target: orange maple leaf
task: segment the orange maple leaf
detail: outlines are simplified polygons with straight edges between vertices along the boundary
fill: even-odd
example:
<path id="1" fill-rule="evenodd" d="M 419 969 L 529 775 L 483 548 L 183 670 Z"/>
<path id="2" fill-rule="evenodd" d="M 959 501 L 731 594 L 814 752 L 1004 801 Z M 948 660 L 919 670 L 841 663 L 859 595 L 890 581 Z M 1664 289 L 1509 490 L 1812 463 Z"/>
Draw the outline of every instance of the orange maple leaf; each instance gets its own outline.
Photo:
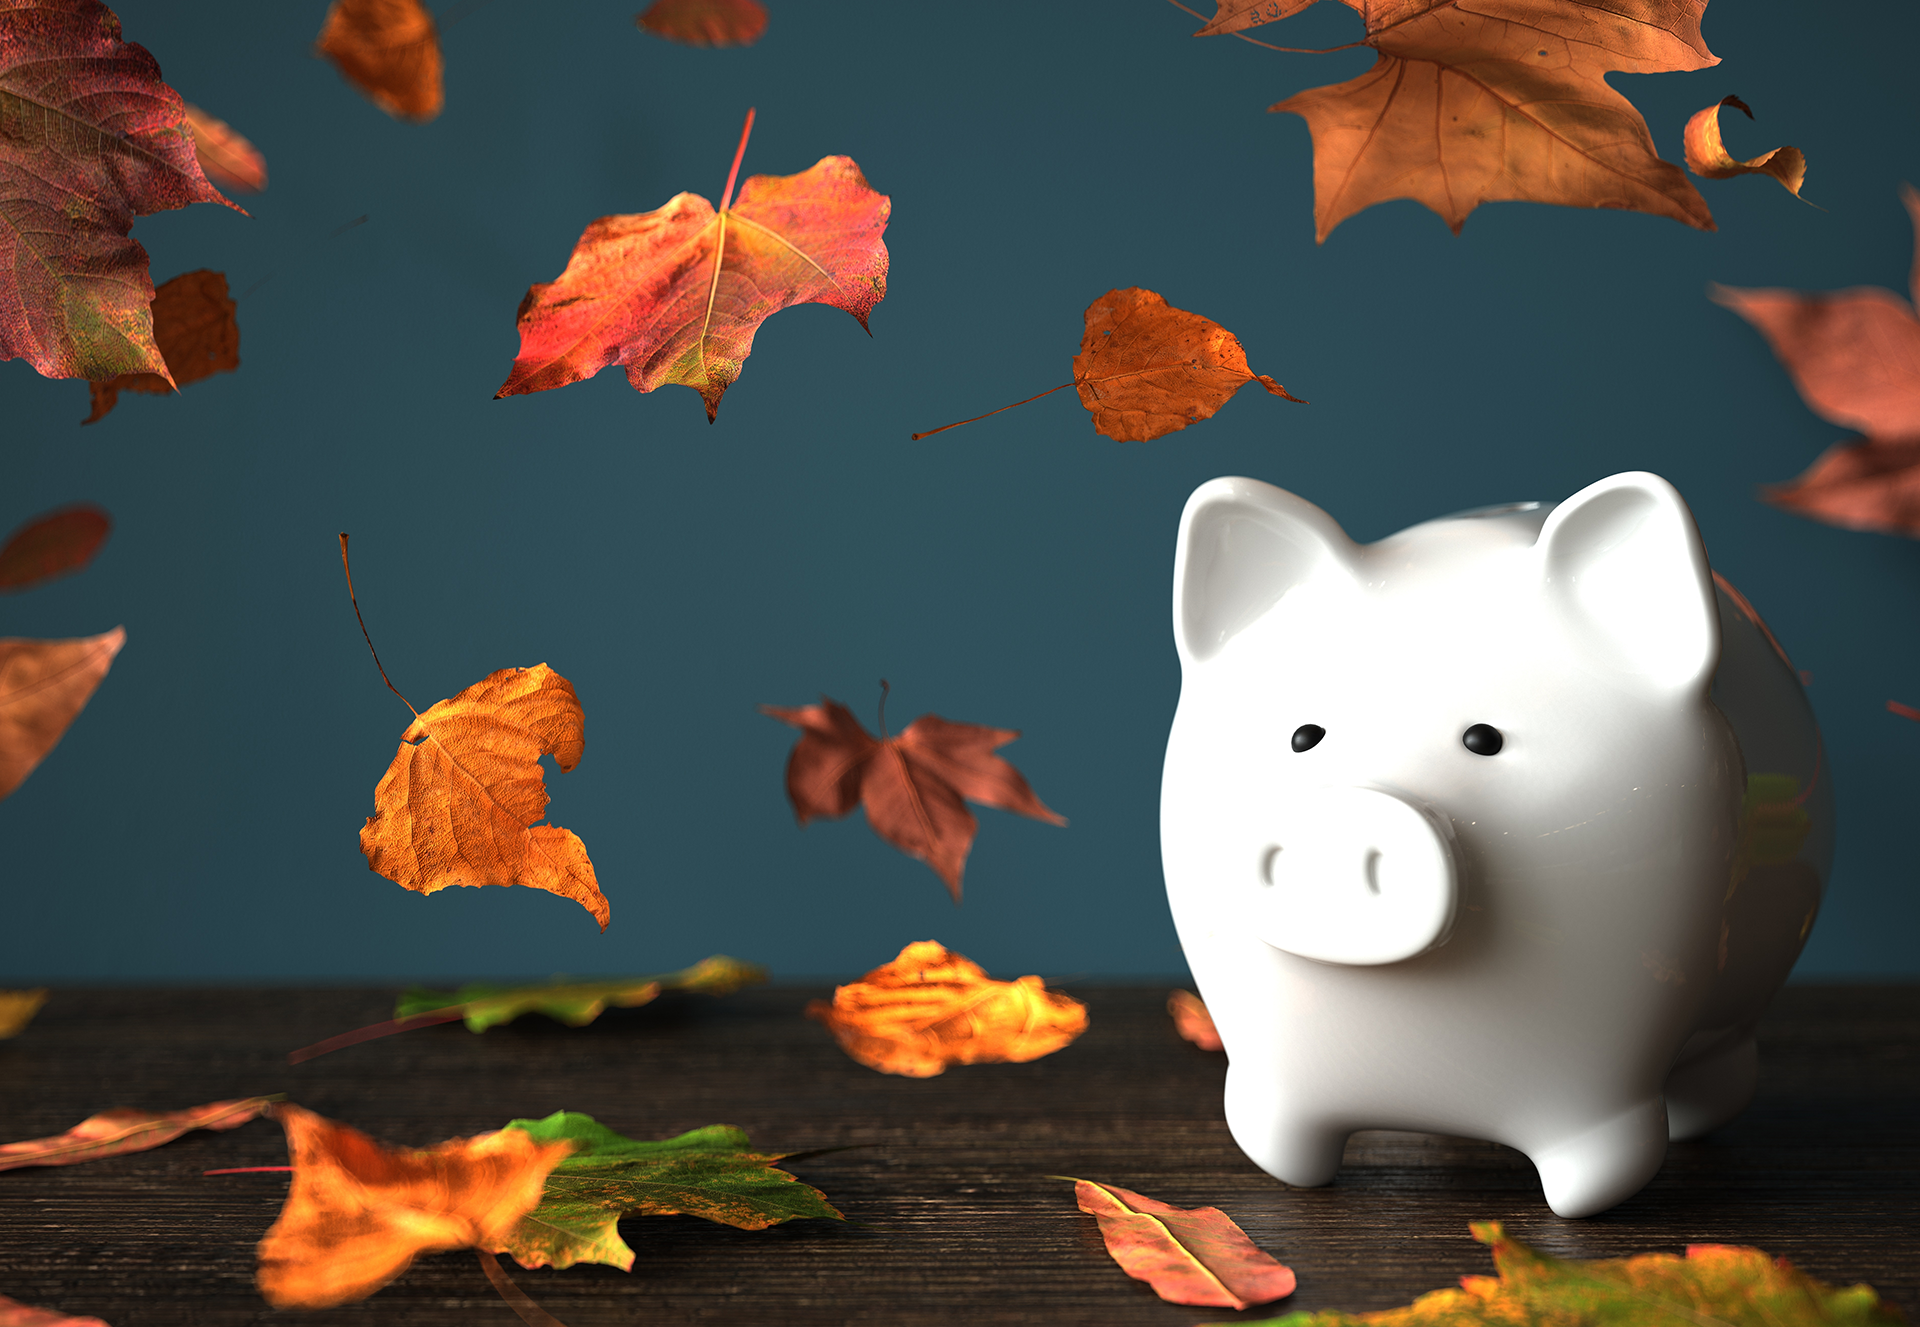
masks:
<path id="1" fill-rule="evenodd" d="M 750 110 L 717 212 L 704 197 L 683 192 L 652 213 L 600 217 L 585 229 L 559 279 L 531 286 L 518 311 L 521 351 L 495 399 L 557 388 L 592 376 L 612 364 L 625 365 L 630 384 L 643 393 L 673 382 L 699 390 L 712 423 L 722 396 L 739 376 L 759 325 L 776 311 L 801 303 L 823 303 L 851 313 L 865 330 L 869 312 L 885 295 L 889 256 L 882 237 L 890 215 L 891 199 L 874 191 L 850 157 L 828 156 L 798 175 L 749 177 L 733 204 L 733 188 L 754 120 Z"/>
<path id="2" fill-rule="evenodd" d="M 892 962 L 867 973 L 859 982 L 836 988 L 832 1001 L 814 1000 L 806 1014 L 826 1025 L 852 1059 L 881 1072 L 921 1078 L 939 1075 L 950 1064 L 1032 1061 L 1068 1045 L 1084 1031 L 1088 1021 L 1085 1006 L 1067 995 L 1046 989 L 1040 976 L 1025 976 L 1013 982 L 991 980 L 980 966 L 930 940 L 908 944 Z"/>
<path id="3" fill-rule="evenodd" d="M 158 287 L 151 307 L 154 337 L 174 382 L 153 373 L 128 373 L 90 382 L 91 412 L 82 423 L 95 423 L 114 408 L 120 390 L 168 396 L 185 385 L 219 373 L 236 371 L 239 366 L 236 302 L 229 296 L 225 274 L 201 268 L 175 277 Z"/>
<path id="4" fill-rule="evenodd" d="M 1375 67 L 1354 81 L 1303 91 L 1269 108 L 1305 117 L 1313 137 L 1316 239 L 1323 240 L 1342 220 L 1378 202 L 1407 197 L 1431 208 L 1456 232 L 1481 201 L 1512 200 L 1639 210 L 1713 231 L 1712 214 L 1679 168 L 1660 159 L 1640 112 L 1605 82 L 1605 74 L 1696 70 L 1717 64 L 1698 29 L 1707 0 L 1342 0 L 1363 18 L 1367 34 L 1357 43 L 1377 50 Z M 1233 34 L 1301 12 L 1316 0 L 1217 0 L 1217 12 L 1196 35 Z"/>
<path id="5" fill-rule="evenodd" d="M 0 799 L 13 793 L 57 743 L 99 685 L 125 641 L 125 628 L 119 627 L 94 637 L 53 640 L 0 638 Z"/>
<path id="6" fill-rule="evenodd" d="M 1719 122 L 1720 108 L 1731 105 L 1753 120 L 1753 112 L 1739 97 L 1730 95 L 1696 113 L 1687 122 L 1683 135 L 1684 156 L 1689 170 L 1703 178 L 1726 179 L 1746 174 L 1764 174 L 1773 178 L 1797 198 L 1806 176 L 1806 157 L 1792 145 L 1775 148 L 1752 159 L 1736 160 L 1725 147 Z"/>
<path id="7" fill-rule="evenodd" d="M 718 47 L 750 45 L 759 39 L 767 25 L 767 11 L 758 0 L 657 0 L 634 19 L 638 26 L 658 36 L 693 46 Z"/>
<path id="8" fill-rule="evenodd" d="M 192 136 L 196 157 L 208 179 L 217 184 L 237 191 L 260 192 L 267 188 L 267 168 L 262 154 L 244 137 L 224 122 L 191 104 L 185 104 L 184 111 L 187 125 Z"/>
<path id="9" fill-rule="evenodd" d="M 801 826 L 816 818 L 841 818 L 863 804 L 871 827 L 880 837 L 911 856 L 926 862 L 946 883 L 956 903 L 960 902 L 964 864 L 979 825 L 966 801 L 1001 808 L 1060 826 L 1068 822 L 1043 804 L 1016 768 L 992 751 L 1018 738 L 1019 732 L 922 716 L 896 736 L 875 740 L 844 706 L 824 696 L 821 704 L 797 707 L 760 706 L 761 712 L 803 730 L 790 756 L 786 776 L 787 792 Z M 883 691 L 881 723 L 885 732 Z"/>
<path id="10" fill-rule="evenodd" d="M 343 77 L 355 85 L 368 99 L 392 116 L 417 122 L 428 122 L 439 114 L 444 104 L 442 56 L 436 26 L 421 0 L 333 0 L 315 49 L 333 62 Z"/>
<path id="11" fill-rule="evenodd" d="M 1878 286 L 1821 293 L 1714 286 L 1711 296 L 1758 328 L 1789 373 L 1806 404 L 1821 417 L 1864 434 L 1864 439 L 1833 444 L 1797 480 L 1762 490 L 1767 502 L 1845 528 L 1920 536 L 1920 324 L 1913 302 Z M 1902 196 L 1916 231 L 1916 257 L 1920 260 L 1920 192 L 1905 186 Z M 1920 265 L 1917 261 L 1911 284 L 1915 300 L 1920 302 Z"/>
<path id="12" fill-rule="evenodd" d="M 573 1148 L 571 1141 L 540 1143 L 524 1130 L 509 1129 L 449 1140 L 431 1149 L 389 1149 L 356 1130 L 286 1103 L 272 1110 L 286 1131 L 293 1178 L 281 1214 L 258 1244 L 257 1285 L 274 1308 L 321 1308 L 365 1298 L 401 1274 L 419 1253 L 467 1247 L 495 1248 L 522 1216 L 538 1205 L 547 1175 Z"/>

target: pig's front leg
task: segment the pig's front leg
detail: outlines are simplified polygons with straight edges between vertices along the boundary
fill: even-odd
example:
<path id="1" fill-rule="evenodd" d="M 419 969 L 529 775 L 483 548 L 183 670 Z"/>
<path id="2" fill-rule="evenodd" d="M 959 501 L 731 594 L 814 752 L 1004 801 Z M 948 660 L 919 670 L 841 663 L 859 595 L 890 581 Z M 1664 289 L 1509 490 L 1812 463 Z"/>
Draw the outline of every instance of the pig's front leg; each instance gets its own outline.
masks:
<path id="1" fill-rule="evenodd" d="M 1329 1183 L 1340 1165 L 1348 1130 L 1325 1119 L 1315 1118 L 1302 1103 L 1289 1100 L 1270 1071 L 1248 1071 L 1238 1064 L 1229 1065 L 1224 1094 L 1225 1115 L 1235 1142 L 1261 1169 L 1290 1186 L 1315 1187 Z"/>
<path id="2" fill-rule="evenodd" d="M 1536 1165 L 1548 1205 L 1561 1217 L 1581 1217 L 1596 1214 L 1621 1202 L 1648 1183 L 1663 1163 L 1669 1137 L 1664 1101 L 1656 1095 L 1604 1118 L 1580 1123 L 1521 1148 Z"/>

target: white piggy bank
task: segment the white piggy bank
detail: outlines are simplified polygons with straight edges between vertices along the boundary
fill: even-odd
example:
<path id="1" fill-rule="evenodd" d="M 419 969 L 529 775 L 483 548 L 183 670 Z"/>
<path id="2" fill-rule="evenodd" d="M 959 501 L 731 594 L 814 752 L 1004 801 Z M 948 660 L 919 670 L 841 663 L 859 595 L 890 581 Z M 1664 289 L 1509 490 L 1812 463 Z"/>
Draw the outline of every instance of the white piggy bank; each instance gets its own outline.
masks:
<path id="1" fill-rule="evenodd" d="M 1291 1185 L 1328 1183 L 1352 1130 L 1387 1127 L 1496 1140 L 1528 1155 L 1557 1214 L 1594 1214 L 1637 1192 L 1659 1168 L 1669 1139 L 1703 1134 L 1744 1107 L 1757 1079 L 1753 1028 L 1811 928 L 1832 853 L 1831 796 L 1814 721 L 1795 672 L 1750 604 L 1711 572 L 1693 518 L 1675 490 L 1656 475 L 1629 472 L 1600 481 L 1556 506 L 1518 503 L 1423 523 L 1371 545 L 1355 545 L 1322 510 L 1268 483 L 1225 477 L 1198 488 L 1184 510 L 1175 563 L 1174 622 L 1184 679 L 1163 773 L 1162 847 L 1170 904 L 1192 972 L 1230 1058 L 1224 1109 L 1235 1140 L 1259 1166 Z"/>

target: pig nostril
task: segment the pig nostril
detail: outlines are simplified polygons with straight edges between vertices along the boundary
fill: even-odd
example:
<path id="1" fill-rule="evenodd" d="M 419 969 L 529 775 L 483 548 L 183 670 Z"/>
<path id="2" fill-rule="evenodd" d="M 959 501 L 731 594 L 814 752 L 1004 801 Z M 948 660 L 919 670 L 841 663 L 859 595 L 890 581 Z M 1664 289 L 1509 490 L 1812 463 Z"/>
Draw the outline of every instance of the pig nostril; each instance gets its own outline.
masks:
<path id="1" fill-rule="evenodd" d="M 1274 860 L 1282 850 L 1281 845 L 1271 845 L 1263 852 L 1259 869 L 1261 881 L 1270 887 L 1274 882 L 1272 871 Z"/>
<path id="2" fill-rule="evenodd" d="M 1377 849 L 1370 849 L 1367 855 L 1364 868 L 1366 882 L 1370 893 L 1378 896 L 1381 892 L 1378 880 L 1378 866 L 1383 853 Z"/>

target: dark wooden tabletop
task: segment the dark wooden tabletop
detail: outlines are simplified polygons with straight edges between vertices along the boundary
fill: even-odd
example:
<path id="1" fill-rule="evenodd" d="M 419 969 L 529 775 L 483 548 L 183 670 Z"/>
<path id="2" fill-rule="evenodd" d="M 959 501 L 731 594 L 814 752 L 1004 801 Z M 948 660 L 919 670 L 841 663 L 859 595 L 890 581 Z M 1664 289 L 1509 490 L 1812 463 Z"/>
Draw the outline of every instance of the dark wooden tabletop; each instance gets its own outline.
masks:
<path id="1" fill-rule="evenodd" d="M 1702 1242 L 1758 1245 L 1831 1282 L 1867 1281 L 1920 1322 L 1920 986 L 1789 987 L 1764 1025 L 1761 1093 L 1745 1114 L 1708 1140 L 1673 1146 L 1661 1175 L 1637 1197 L 1596 1219 L 1561 1220 L 1545 1208 L 1530 1164 L 1496 1145 L 1407 1134 L 1357 1135 L 1332 1187 L 1291 1191 L 1255 1169 L 1231 1143 L 1220 1110 L 1224 1058 L 1178 1041 L 1164 1012 L 1165 987 L 1071 987 L 1090 1007 L 1091 1029 L 1072 1047 L 1032 1064 L 961 1067 L 929 1081 L 883 1076 L 853 1064 L 801 1010 L 818 989 L 764 988 L 721 998 L 674 996 L 570 1030 L 536 1015 L 477 1036 L 455 1024 L 420 1029 L 288 1067 L 286 1051 L 391 1015 L 392 990 L 61 989 L 21 1037 L 0 1043 L 0 1142 L 53 1134 L 110 1105 L 166 1109 L 272 1091 L 394 1144 L 424 1145 L 562 1109 L 585 1112 L 632 1137 L 662 1137 L 711 1122 L 741 1125 L 764 1150 L 851 1149 L 792 1164 L 859 1225 L 803 1220 L 753 1234 L 686 1217 L 642 1217 L 621 1225 L 638 1258 L 631 1274 L 604 1265 L 509 1273 L 567 1327 L 621 1324 L 1188 1324 L 1258 1318 L 1291 1308 L 1383 1309 L 1491 1266 L 1466 1223 L 1490 1218 L 1557 1256 L 1608 1257 Z M 202 1176 L 207 1168 L 285 1164 L 281 1130 L 265 1119 L 226 1133 L 193 1133 L 154 1151 L 88 1164 L 0 1173 L 0 1294 L 127 1327 L 284 1321 L 253 1290 L 253 1246 L 279 1210 L 284 1174 Z M 1181 1206 L 1218 1205 L 1299 1275 L 1293 1298 L 1247 1314 L 1166 1305 L 1119 1271 L 1056 1174 L 1110 1181 Z M 369 1301 L 297 1317 L 323 1324 L 474 1325 L 517 1322 L 467 1252 L 429 1255 Z"/>

